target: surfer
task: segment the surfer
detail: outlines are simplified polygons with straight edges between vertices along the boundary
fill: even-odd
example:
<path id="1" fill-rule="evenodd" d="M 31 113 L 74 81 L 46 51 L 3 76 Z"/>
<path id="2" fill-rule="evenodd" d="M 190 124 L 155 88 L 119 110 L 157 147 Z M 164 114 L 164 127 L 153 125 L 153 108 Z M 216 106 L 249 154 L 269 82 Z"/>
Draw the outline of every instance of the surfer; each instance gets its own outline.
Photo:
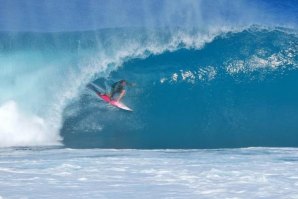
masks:
<path id="1" fill-rule="evenodd" d="M 125 96 L 126 92 L 125 87 L 128 86 L 135 86 L 135 84 L 127 82 L 126 80 L 120 80 L 120 81 L 113 83 L 111 87 L 111 91 L 108 95 L 112 101 L 113 99 L 113 97 L 117 94 L 119 94 L 118 98 L 116 100 L 117 102 L 121 102 L 119 101 Z"/>

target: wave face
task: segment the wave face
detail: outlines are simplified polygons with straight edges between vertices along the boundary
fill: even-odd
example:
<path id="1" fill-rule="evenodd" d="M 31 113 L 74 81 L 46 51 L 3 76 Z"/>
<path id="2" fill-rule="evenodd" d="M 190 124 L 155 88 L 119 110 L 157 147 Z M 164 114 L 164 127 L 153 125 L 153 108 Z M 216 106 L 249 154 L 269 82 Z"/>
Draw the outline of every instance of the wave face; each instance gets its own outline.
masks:
<path id="1" fill-rule="evenodd" d="M 189 48 L 184 43 L 180 43 L 176 51 L 163 51 L 158 54 L 140 58 L 127 59 L 121 67 L 104 77 L 99 75 L 93 82 L 103 87 L 116 80 L 125 79 L 137 83 L 136 87 L 128 88 L 128 93 L 124 100 L 126 104 L 134 109 L 133 113 L 122 111 L 108 106 L 93 93 L 87 89 L 83 89 L 79 97 L 67 106 L 64 113 L 62 133 L 65 146 L 83 148 L 95 147 L 112 148 L 208 148 L 231 147 L 266 146 L 297 146 L 298 114 L 298 88 L 296 87 L 298 78 L 298 41 L 297 32 L 283 29 L 268 29 L 257 27 L 251 27 L 242 31 L 221 33 L 205 44 L 204 47 L 198 48 L 194 45 Z"/>
<path id="2" fill-rule="evenodd" d="M 79 3 L 61 2 L 56 3 L 28 1 L 21 3 L 6 1 L 0 9 L 0 147 L 43 145 L 63 145 L 67 147 L 88 148 L 96 147 L 111 148 L 201 148 L 259 146 L 296 146 L 297 116 L 297 91 L 296 86 L 297 60 L 297 4 L 292 1 L 236 1 L 220 0 L 216 2 L 190 0 L 173 2 L 168 0 L 160 1 L 110 1 L 98 6 L 96 1 L 89 1 L 83 5 Z M 93 93 L 86 89 L 87 83 L 92 82 L 104 86 L 120 79 L 126 79 L 137 83 L 138 87 L 130 88 L 124 102 L 135 110 L 132 114 L 114 109 L 101 102 Z"/>

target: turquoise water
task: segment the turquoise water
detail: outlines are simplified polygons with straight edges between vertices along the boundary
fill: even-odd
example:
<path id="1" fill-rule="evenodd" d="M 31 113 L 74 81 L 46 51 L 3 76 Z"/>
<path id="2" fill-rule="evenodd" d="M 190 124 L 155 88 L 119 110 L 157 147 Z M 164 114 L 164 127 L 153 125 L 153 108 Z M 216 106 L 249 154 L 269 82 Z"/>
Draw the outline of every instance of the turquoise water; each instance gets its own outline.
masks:
<path id="1" fill-rule="evenodd" d="M 290 147 L 297 146 L 298 112 L 297 78 L 297 58 L 298 42 L 296 30 L 291 29 L 252 26 L 239 30 L 214 31 L 206 33 L 198 29 L 187 30 L 179 29 L 172 31 L 165 29 L 150 30 L 141 28 L 111 29 L 81 32 L 47 33 L 22 33 L 2 32 L 0 37 L 1 63 L 1 118 L 6 121 L 2 129 L 2 146 L 21 145 L 35 145 L 62 144 L 67 147 L 82 148 L 102 147 L 107 148 L 210 148 L 259 146 Z M 137 84 L 136 88 L 129 88 L 124 102 L 134 110 L 133 114 L 110 108 L 85 87 L 90 81 L 104 87 L 120 79 L 126 79 Z M 21 137 L 19 131 L 26 131 Z"/>
<path id="2" fill-rule="evenodd" d="M 209 148 L 261 146 L 297 146 L 298 112 L 298 97 L 296 83 L 298 75 L 297 68 L 297 49 L 298 41 L 296 33 L 291 33 L 276 29 L 272 30 L 256 28 L 251 28 L 240 32 L 220 34 L 200 49 L 183 48 L 170 52 L 166 52 L 140 59 L 132 59 L 125 62 L 122 67 L 111 73 L 108 77 L 95 79 L 95 83 L 103 87 L 113 81 L 124 78 L 137 83 L 137 87 L 128 89 L 128 93 L 124 102 L 134 109 L 133 114 L 113 109 L 107 106 L 88 90 L 82 92 L 78 100 L 66 108 L 65 122 L 62 130 L 65 146 L 78 147 L 141 148 Z M 69 116 L 66 114 L 73 111 L 74 107 L 79 110 Z"/>
<path id="3" fill-rule="evenodd" d="M 30 0 L 1 0 L 0 13 L 0 199 L 13 198 L 230 198 L 298 198 L 297 188 L 298 104 L 298 71 L 297 2 L 290 0 L 279 1 L 275 0 L 219 0 L 215 1 L 197 0 L 133 0 L 104 1 L 100 0 L 47 1 Z M 135 111 L 131 113 L 108 106 L 85 86 L 91 82 L 107 89 L 114 81 L 125 79 L 138 85 L 128 88 L 123 102 Z"/>

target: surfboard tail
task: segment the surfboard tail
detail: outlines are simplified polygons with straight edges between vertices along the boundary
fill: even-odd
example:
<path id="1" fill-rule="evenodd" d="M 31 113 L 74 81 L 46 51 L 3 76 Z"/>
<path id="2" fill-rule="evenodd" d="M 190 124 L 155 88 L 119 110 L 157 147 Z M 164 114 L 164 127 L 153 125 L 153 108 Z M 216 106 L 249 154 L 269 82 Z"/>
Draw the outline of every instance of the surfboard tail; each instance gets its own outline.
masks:
<path id="1" fill-rule="evenodd" d="M 101 92 L 93 85 L 89 83 L 86 87 L 98 94 L 101 94 Z"/>

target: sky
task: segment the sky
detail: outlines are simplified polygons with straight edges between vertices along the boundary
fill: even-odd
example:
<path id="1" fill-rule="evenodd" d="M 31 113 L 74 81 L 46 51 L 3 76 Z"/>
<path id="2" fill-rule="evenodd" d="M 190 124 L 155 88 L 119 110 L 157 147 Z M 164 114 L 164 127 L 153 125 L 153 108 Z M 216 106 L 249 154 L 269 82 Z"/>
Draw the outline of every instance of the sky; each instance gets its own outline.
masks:
<path id="1" fill-rule="evenodd" d="M 196 26 L 218 22 L 222 23 L 229 22 L 237 23 L 250 20 L 254 23 L 262 22 L 280 25 L 286 24 L 292 26 L 297 27 L 298 21 L 298 0 L 200 0 L 0 0 L 0 31 L 61 31 L 90 30 L 104 28 L 144 26 L 187 26 L 191 25 Z"/>

